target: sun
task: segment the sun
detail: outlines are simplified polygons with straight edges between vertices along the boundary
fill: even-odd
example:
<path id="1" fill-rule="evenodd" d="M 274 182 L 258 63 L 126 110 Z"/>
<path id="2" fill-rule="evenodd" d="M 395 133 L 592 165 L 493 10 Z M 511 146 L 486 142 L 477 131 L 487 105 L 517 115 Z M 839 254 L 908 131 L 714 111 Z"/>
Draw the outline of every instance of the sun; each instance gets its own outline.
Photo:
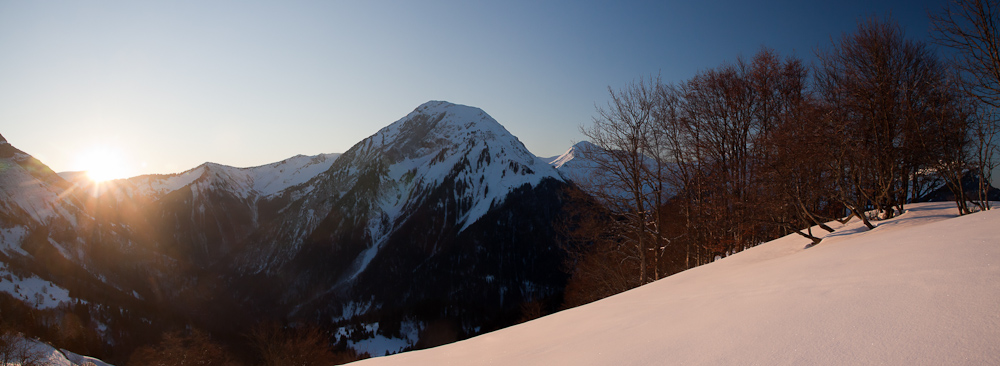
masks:
<path id="1" fill-rule="evenodd" d="M 128 172 L 124 160 L 124 156 L 121 151 L 111 147 L 103 146 L 96 146 L 78 155 L 78 165 L 82 170 L 86 171 L 88 176 L 92 181 L 100 183 L 105 181 L 127 177 Z"/>

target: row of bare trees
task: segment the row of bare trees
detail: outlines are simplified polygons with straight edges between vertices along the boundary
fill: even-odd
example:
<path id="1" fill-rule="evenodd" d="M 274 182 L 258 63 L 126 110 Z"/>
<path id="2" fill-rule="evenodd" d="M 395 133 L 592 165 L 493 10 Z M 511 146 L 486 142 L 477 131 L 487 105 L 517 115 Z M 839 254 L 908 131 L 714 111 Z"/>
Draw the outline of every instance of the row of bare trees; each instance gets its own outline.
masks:
<path id="1" fill-rule="evenodd" d="M 351 351 L 336 352 L 331 349 L 329 336 L 315 327 L 286 328 L 275 324 L 263 324 L 256 327 L 247 336 L 255 358 L 239 357 L 224 346 L 216 342 L 209 334 L 195 329 L 183 332 L 177 331 L 165 333 L 159 343 L 138 348 L 130 357 L 128 365 L 170 366 L 199 365 L 237 366 L 247 364 L 267 366 L 309 366 L 338 365 L 368 357 L 368 355 L 359 355 Z"/>
<path id="2" fill-rule="evenodd" d="M 799 58 L 781 56 L 766 48 L 749 59 L 703 71 L 687 81 L 673 84 L 654 78 L 639 80 L 620 90 L 609 89 L 611 100 L 582 132 L 598 148 L 587 153 L 596 166 L 594 177 L 577 184 L 601 206 L 574 229 L 574 278 L 567 289 L 567 305 L 575 305 L 634 287 L 793 232 L 819 243 L 821 236 L 812 229 L 833 231 L 825 222 L 857 218 L 873 229 L 877 220 L 890 218 L 943 181 L 956 193 L 960 213 L 989 208 L 984 194 L 966 197 L 961 180 L 967 173 L 988 179 L 995 151 L 996 122 L 989 107 L 965 91 L 963 79 L 924 43 L 907 40 L 898 25 L 873 17 L 860 23 L 855 33 L 842 36 L 828 51 L 818 53 L 820 62 L 811 73 Z"/>

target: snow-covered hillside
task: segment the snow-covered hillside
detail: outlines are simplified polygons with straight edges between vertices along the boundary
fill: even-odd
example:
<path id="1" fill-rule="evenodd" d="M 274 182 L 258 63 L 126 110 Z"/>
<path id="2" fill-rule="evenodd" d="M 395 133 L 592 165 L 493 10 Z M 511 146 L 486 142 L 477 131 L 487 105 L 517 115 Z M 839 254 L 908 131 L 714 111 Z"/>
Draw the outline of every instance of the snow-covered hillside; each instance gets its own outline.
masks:
<path id="1" fill-rule="evenodd" d="M 34 360 L 35 364 L 50 366 L 113 366 L 110 364 L 106 363 L 101 360 L 91 357 L 79 355 L 63 349 L 58 349 L 49 344 L 33 339 L 16 336 L 9 338 L 13 346 L 18 348 L 24 347 L 27 352 L 15 356 L 13 362 L 5 364 L 4 366 L 21 366 L 20 362 L 27 361 L 17 356 L 28 356 L 28 360 Z"/>
<path id="2" fill-rule="evenodd" d="M 69 291 L 57 285 L 33 275 L 24 276 L 13 273 L 8 269 L 6 263 L 0 263 L 0 292 L 4 292 L 17 299 L 37 309 L 42 309 L 53 308 L 61 304 L 68 303 L 72 300 L 69 296 Z"/>
<path id="3" fill-rule="evenodd" d="M 840 227 L 817 246 L 806 249 L 808 241 L 793 234 L 718 261 L 594 303 L 442 347 L 361 361 L 361 365 L 541 365 L 562 364 L 583 365 L 714 364 L 809 365 L 880 364 L 905 365 L 1000 365 L 1000 230 L 1000 209 L 956 218 L 954 203 L 912 204 L 904 215 L 880 223 L 873 231 L 864 230 L 857 220 Z"/>

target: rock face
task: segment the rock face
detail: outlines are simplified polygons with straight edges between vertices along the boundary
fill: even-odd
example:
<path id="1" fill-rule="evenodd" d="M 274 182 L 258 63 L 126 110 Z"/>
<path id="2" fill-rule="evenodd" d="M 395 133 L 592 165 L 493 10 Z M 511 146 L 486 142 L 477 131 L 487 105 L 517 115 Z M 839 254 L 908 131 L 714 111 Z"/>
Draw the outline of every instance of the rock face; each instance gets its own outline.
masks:
<path id="1" fill-rule="evenodd" d="M 56 225 L 66 238 L 52 238 L 67 260 L 88 270 L 95 279 L 138 301 L 154 302 L 210 330 L 237 332 L 232 323 L 248 326 L 263 319 L 307 322 L 335 328 L 339 344 L 380 354 L 414 346 L 428 346 L 509 325 L 519 318 L 524 302 L 549 300 L 551 306 L 558 305 L 565 280 L 555 227 L 568 185 L 555 168 L 530 153 L 521 142 L 481 109 L 444 102 L 429 102 L 339 155 L 297 156 L 277 163 L 251 168 L 237 168 L 207 163 L 181 174 L 141 176 L 95 187 L 69 173 L 68 182 L 4 141 L 0 145 L 0 163 L 13 167 L 0 173 L 0 215 L 9 233 L 32 232 Z M 5 253 L 23 251 L 24 238 L 6 233 L 1 247 Z M 373 342 L 393 346 L 378 348 Z M 33 262 L 30 253 L 22 261 Z"/>

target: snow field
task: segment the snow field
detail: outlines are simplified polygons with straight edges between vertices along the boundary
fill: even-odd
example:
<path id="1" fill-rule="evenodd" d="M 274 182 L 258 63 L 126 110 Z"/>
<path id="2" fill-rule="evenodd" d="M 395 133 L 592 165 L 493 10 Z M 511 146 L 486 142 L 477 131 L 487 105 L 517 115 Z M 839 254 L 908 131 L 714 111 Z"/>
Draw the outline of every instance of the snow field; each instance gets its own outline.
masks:
<path id="1" fill-rule="evenodd" d="M 22 277 L 14 274 L 9 271 L 4 263 L 0 263 L 0 292 L 5 292 L 31 306 L 37 309 L 46 309 L 58 307 L 62 303 L 69 303 L 71 299 L 67 290 L 47 281 L 33 275 L 29 277 Z"/>
<path id="2" fill-rule="evenodd" d="M 32 349 L 32 353 L 41 356 L 41 364 L 48 366 L 67 366 L 88 365 L 93 364 L 93 366 L 114 366 L 92 357 L 83 356 L 64 350 L 57 349 L 46 343 L 31 339 L 26 339 Z M 20 366 L 18 363 L 4 365 L 7 366 Z"/>
<path id="3" fill-rule="evenodd" d="M 956 218 L 954 203 L 910 204 L 908 213 L 882 222 L 872 231 L 862 230 L 857 219 L 843 226 L 817 246 L 805 250 L 809 241 L 794 234 L 610 298 L 457 343 L 430 349 L 361 361 L 361 365 L 541 365 L 558 364 L 593 365 L 703 364 L 822 365 L 865 364 L 923 365 L 971 365 L 1000 364 L 1000 258 L 1000 209 Z"/>

